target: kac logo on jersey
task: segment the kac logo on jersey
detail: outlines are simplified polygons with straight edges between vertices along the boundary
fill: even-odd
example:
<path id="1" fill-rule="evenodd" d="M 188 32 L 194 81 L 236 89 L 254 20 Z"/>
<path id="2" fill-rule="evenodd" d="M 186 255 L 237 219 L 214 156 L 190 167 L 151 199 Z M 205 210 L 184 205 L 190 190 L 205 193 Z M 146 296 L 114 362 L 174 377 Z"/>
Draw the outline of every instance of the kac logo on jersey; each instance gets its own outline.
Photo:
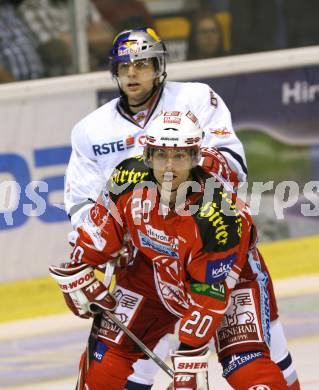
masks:
<path id="1" fill-rule="evenodd" d="M 206 282 L 209 284 L 213 284 L 218 283 L 224 280 L 229 272 L 237 257 L 237 254 L 233 254 L 224 258 L 208 261 L 206 271 Z"/>
<path id="2" fill-rule="evenodd" d="M 140 231 L 138 231 L 139 240 L 142 247 L 147 247 L 155 251 L 169 256 L 175 258 L 179 258 L 179 254 L 173 250 L 172 249 L 171 247 L 160 243 L 150 239 L 150 238 Z"/>
<path id="3" fill-rule="evenodd" d="M 110 153 L 112 153 L 124 151 L 131 148 L 135 146 L 135 140 L 133 136 L 129 135 L 125 140 L 121 139 L 119 140 L 101 144 L 96 144 L 92 145 L 93 152 L 95 156 L 102 155 L 106 155 Z"/>

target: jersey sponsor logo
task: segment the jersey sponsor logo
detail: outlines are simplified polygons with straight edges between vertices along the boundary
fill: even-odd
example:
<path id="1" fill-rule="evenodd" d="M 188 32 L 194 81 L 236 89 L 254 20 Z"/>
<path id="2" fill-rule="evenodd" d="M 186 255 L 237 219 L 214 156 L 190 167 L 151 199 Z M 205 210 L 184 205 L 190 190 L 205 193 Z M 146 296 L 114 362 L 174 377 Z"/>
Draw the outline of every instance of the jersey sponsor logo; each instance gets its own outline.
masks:
<path id="1" fill-rule="evenodd" d="M 215 237 L 219 245 L 225 245 L 228 241 L 229 232 L 227 231 L 228 225 L 225 224 L 223 216 L 218 205 L 214 202 L 208 202 L 201 207 L 200 207 L 198 215 L 199 218 L 205 218 L 209 220 L 215 229 Z"/>
<path id="2" fill-rule="evenodd" d="M 139 311 L 141 307 L 140 305 L 143 299 L 142 295 L 139 294 L 125 288 L 117 285 L 112 292 L 118 303 L 114 312 L 116 316 L 126 327 L 131 328 L 133 322 Z M 104 313 L 101 320 L 101 326 L 98 333 L 99 337 L 110 341 L 117 344 L 121 343 L 124 336 L 124 332 Z"/>
<path id="3" fill-rule="evenodd" d="M 197 122 L 198 124 L 198 120 L 196 116 L 190 111 L 188 111 L 186 115 L 192 122 L 196 124 Z"/>
<path id="4" fill-rule="evenodd" d="M 214 284 L 210 285 L 205 283 L 191 283 L 191 291 L 200 295 L 208 296 L 216 299 L 221 301 L 225 301 L 226 294 L 225 293 L 225 288 L 223 284 L 222 283 Z"/>
<path id="5" fill-rule="evenodd" d="M 139 145 L 144 146 L 146 142 L 146 135 L 141 135 L 138 137 L 138 141 Z"/>
<path id="6" fill-rule="evenodd" d="M 102 361 L 105 354 L 108 349 L 107 345 L 104 344 L 98 341 L 95 346 L 95 349 L 93 355 L 94 360 L 100 362 Z"/>
<path id="7" fill-rule="evenodd" d="M 174 251 L 171 247 L 157 242 L 157 241 L 152 240 L 147 236 L 139 230 L 138 229 L 138 234 L 141 246 L 149 248 L 155 251 L 175 258 L 179 258 L 179 256 L 178 252 Z"/>
<path id="8" fill-rule="evenodd" d="M 164 123 L 176 124 L 180 124 L 181 122 L 181 118 L 171 117 L 164 117 Z"/>
<path id="9" fill-rule="evenodd" d="M 135 141 L 134 137 L 130 135 L 129 134 L 125 141 L 125 144 L 127 149 L 133 147 L 134 147 Z"/>
<path id="10" fill-rule="evenodd" d="M 228 229 L 229 225 L 225 223 L 224 219 L 225 215 L 223 214 L 220 206 L 214 201 L 210 201 L 201 206 L 198 213 L 198 218 L 203 219 L 207 219 L 211 224 L 214 230 L 215 237 L 219 245 L 225 245 L 228 243 L 229 235 Z M 223 200 L 232 212 L 235 218 L 234 222 L 236 223 L 237 229 L 238 239 L 242 234 L 242 220 L 239 213 L 236 210 L 236 206 L 232 199 L 228 196 L 226 192 L 219 192 L 222 196 Z"/>
<path id="11" fill-rule="evenodd" d="M 134 156 L 131 158 L 138 160 L 136 161 L 143 162 L 144 160 L 144 156 L 142 155 L 136 155 L 138 156 Z"/>
<path id="12" fill-rule="evenodd" d="M 99 329 L 99 333 L 100 337 L 105 339 L 113 341 L 120 337 L 120 333 L 121 331 L 120 329 L 115 323 L 108 319 L 102 318 L 101 323 L 101 328 Z"/>
<path id="13" fill-rule="evenodd" d="M 248 390 L 270 390 L 272 389 L 268 386 L 263 384 L 257 384 L 259 385 L 255 385 L 249 388 Z"/>
<path id="14" fill-rule="evenodd" d="M 206 271 L 206 282 L 210 284 L 218 283 L 224 280 L 231 269 L 237 257 L 236 253 L 233 254 L 224 258 L 208 261 Z"/>
<path id="15" fill-rule="evenodd" d="M 182 113 L 179 111 L 167 111 L 163 113 L 164 117 L 168 117 L 166 116 L 171 117 L 169 116 L 181 117 Z"/>
<path id="16" fill-rule="evenodd" d="M 166 244 L 170 245 L 172 249 L 178 250 L 179 244 L 178 239 L 172 236 L 170 236 L 166 235 L 164 231 L 153 228 L 151 225 L 145 225 L 147 232 L 148 236 L 155 239 L 156 240 Z"/>
<path id="17" fill-rule="evenodd" d="M 181 362 L 177 365 L 177 369 L 207 369 L 208 367 L 208 362 Z"/>
<path id="18" fill-rule="evenodd" d="M 228 376 L 238 369 L 255 360 L 263 357 L 263 353 L 261 352 L 245 352 L 247 353 L 235 354 L 234 354 L 227 358 L 222 361 L 223 371 L 223 377 L 227 378 Z"/>
<path id="19" fill-rule="evenodd" d="M 212 134 L 216 136 L 221 138 L 225 138 L 229 137 L 232 133 L 225 127 L 221 128 L 215 129 L 209 129 L 211 134 Z"/>
<path id="20" fill-rule="evenodd" d="M 261 326 L 256 310 L 256 306 L 261 304 L 255 301 L 251 288 L 244 288 L 242 289 L 234 290 L 231 295 L 231 303 L 225 314 L 219 327 L 217 330 L 217 348 L 218 352 L 246 343 L 264 343 L 264 338 L 262 337 Z"/>
<path id="21" fill-rule="evenodd" d="M 124 169 L 124 167 L 120 166 L 118 170 L 114 173 L 112 175 L 112 182 L 116 183 L 117 184 L 132 183 L 136 184 L 137 183 L 143 182 L 145 178 L 149 175 L 149 172 L 143 172 L 137 171 L 133 168 L 129 170 Z"/>
<path id="22" fill-rule="evenodd" d="M 86 274 L 82 276 L 77 279 L 71 281 L 67 284 L 59 284 L 60 288 L 64 291 L 70 292 L 85 286 L 92 280 L 96 277 L 95 276 L 93 269 Z"/>
<path id="23" fill-rule="evenodd" d="M 99 156 L 106 155 L 112 153 L 121 152 L 131 148 L 135 146 L 135 140 L 133 136 L 129 135 L 125 140 L 121 139 L 121 140 L 114 141 L 106 143 L 98 144 L 93 144 L 92 146 L 93 152 L 95 156 Z"/>

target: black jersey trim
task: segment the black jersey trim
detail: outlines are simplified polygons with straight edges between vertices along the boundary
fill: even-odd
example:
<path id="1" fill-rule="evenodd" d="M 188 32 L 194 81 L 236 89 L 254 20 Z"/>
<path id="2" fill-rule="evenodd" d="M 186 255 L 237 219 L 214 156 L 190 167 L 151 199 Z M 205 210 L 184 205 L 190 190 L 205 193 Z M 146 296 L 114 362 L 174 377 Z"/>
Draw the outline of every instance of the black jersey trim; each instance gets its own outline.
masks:
<path id="1" fill-rule="evenodd" d="M 277 363 L 277 364 L 282 371 L 288 368 L 292 363 L 292 359 L 290 353 L 288 353 L 288 355 L 282 360 L 278 362 Z"/>
<path id="2" fill-rule="evenodd" d="M 83 207 L 88 204 L 93 204 L 96 202 L 93 199 L 89 198 L 87 200 L 79 204 L 72 206 L 68 215 L 69 219 Z"/>
<path id="3" fill-rule="evenodd" d="M 226 147 L 222 147 L 218 148 L 219 151 L 229 153 L 240 165 L 243 171 L 246 175 L 248 175 L 248 171 L 246 166 L 241 156 L 237 153 L 230 149 Z"/>

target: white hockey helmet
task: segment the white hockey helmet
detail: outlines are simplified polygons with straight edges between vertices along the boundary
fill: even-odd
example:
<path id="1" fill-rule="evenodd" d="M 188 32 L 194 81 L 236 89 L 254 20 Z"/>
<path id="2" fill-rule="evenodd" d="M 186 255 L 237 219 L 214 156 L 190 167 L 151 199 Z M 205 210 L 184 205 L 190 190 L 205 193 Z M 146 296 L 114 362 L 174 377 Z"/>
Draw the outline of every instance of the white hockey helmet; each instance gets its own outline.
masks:
<path id="1" fill-rule="evenodd" d="M 155 118 L 146 131 L 146 139 L 144 153 L 144 159 L 147 164 L 154 149 L 163 148 L 178 149 L 190 149 L 194 162 L 194 166 L 197 165 L 200 159 L 200 149 L 204 134 L 203 130 L 200 128 L 198 120 L 194 114 L 189 110 L 186 114 L 179 111 L 168 111 L 166 112 L 162 112 Z"/>

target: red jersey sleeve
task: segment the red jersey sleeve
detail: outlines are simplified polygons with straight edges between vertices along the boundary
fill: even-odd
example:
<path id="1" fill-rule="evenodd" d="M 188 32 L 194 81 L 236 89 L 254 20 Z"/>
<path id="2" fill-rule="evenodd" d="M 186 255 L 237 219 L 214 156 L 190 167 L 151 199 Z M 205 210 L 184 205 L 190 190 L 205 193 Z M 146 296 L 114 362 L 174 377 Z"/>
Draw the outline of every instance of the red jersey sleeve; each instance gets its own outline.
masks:
<path id="1" fill-rule="evenodd" d="M 230 295 L 242 270 L 246 263 L 250 237 L 251 222 L 250 217 L 243 212 L 233 208 L 233 213 L 224 213 L 220 202 L 214 201 L 203 205 L 195 217 L 201 239 L 196 242 L 192 252 L 192 258 L 188 263 L 187 268 L 188 278 L 186 282 L 186 286 L 191 305 L 182 319 L 179 332 L 179 337 L 182 342 L 197 347 L 209 341 L 214 335 L 218 326 L 228 307 L 230 300 Z M 219 218 L 219 223 L 215 223 Z"/>
<path id="2" fill-rule="evenodd" d="M 138 156 L 123 161 L 115 169 L 95 205 L 90 211 L 89 215 L 78 230 L 79 234 L 73 253 L 73 259 L 82 262 L 95 266 L 105 264 L 118 251 L 123 247 L 125 234 L 128 229 L 128 225 L 132 226 L 128 212 L 131 194 L 134 189 L 136 183 L 140 182 L 147 178 L 149 171 L 144 165 L 142 156 Z"/>
<path id="3" fill-rule="evenodd" d="M 90 211 L 88 216 L 78 230 L 79 236 L 73 251 L 72 260 L 76 260 L 82 262 L 95 266 L 104 264 L 112 257 L 110 256 L 120 250 L 123 246 L 125 228 L 123 215 L 120 214 L 120 208 L 115 205 L 112 201 L 108 201 L 108 208 L 106 208 L 102 200 L 102 196 L 100 196 L 96 204 Z"/>

